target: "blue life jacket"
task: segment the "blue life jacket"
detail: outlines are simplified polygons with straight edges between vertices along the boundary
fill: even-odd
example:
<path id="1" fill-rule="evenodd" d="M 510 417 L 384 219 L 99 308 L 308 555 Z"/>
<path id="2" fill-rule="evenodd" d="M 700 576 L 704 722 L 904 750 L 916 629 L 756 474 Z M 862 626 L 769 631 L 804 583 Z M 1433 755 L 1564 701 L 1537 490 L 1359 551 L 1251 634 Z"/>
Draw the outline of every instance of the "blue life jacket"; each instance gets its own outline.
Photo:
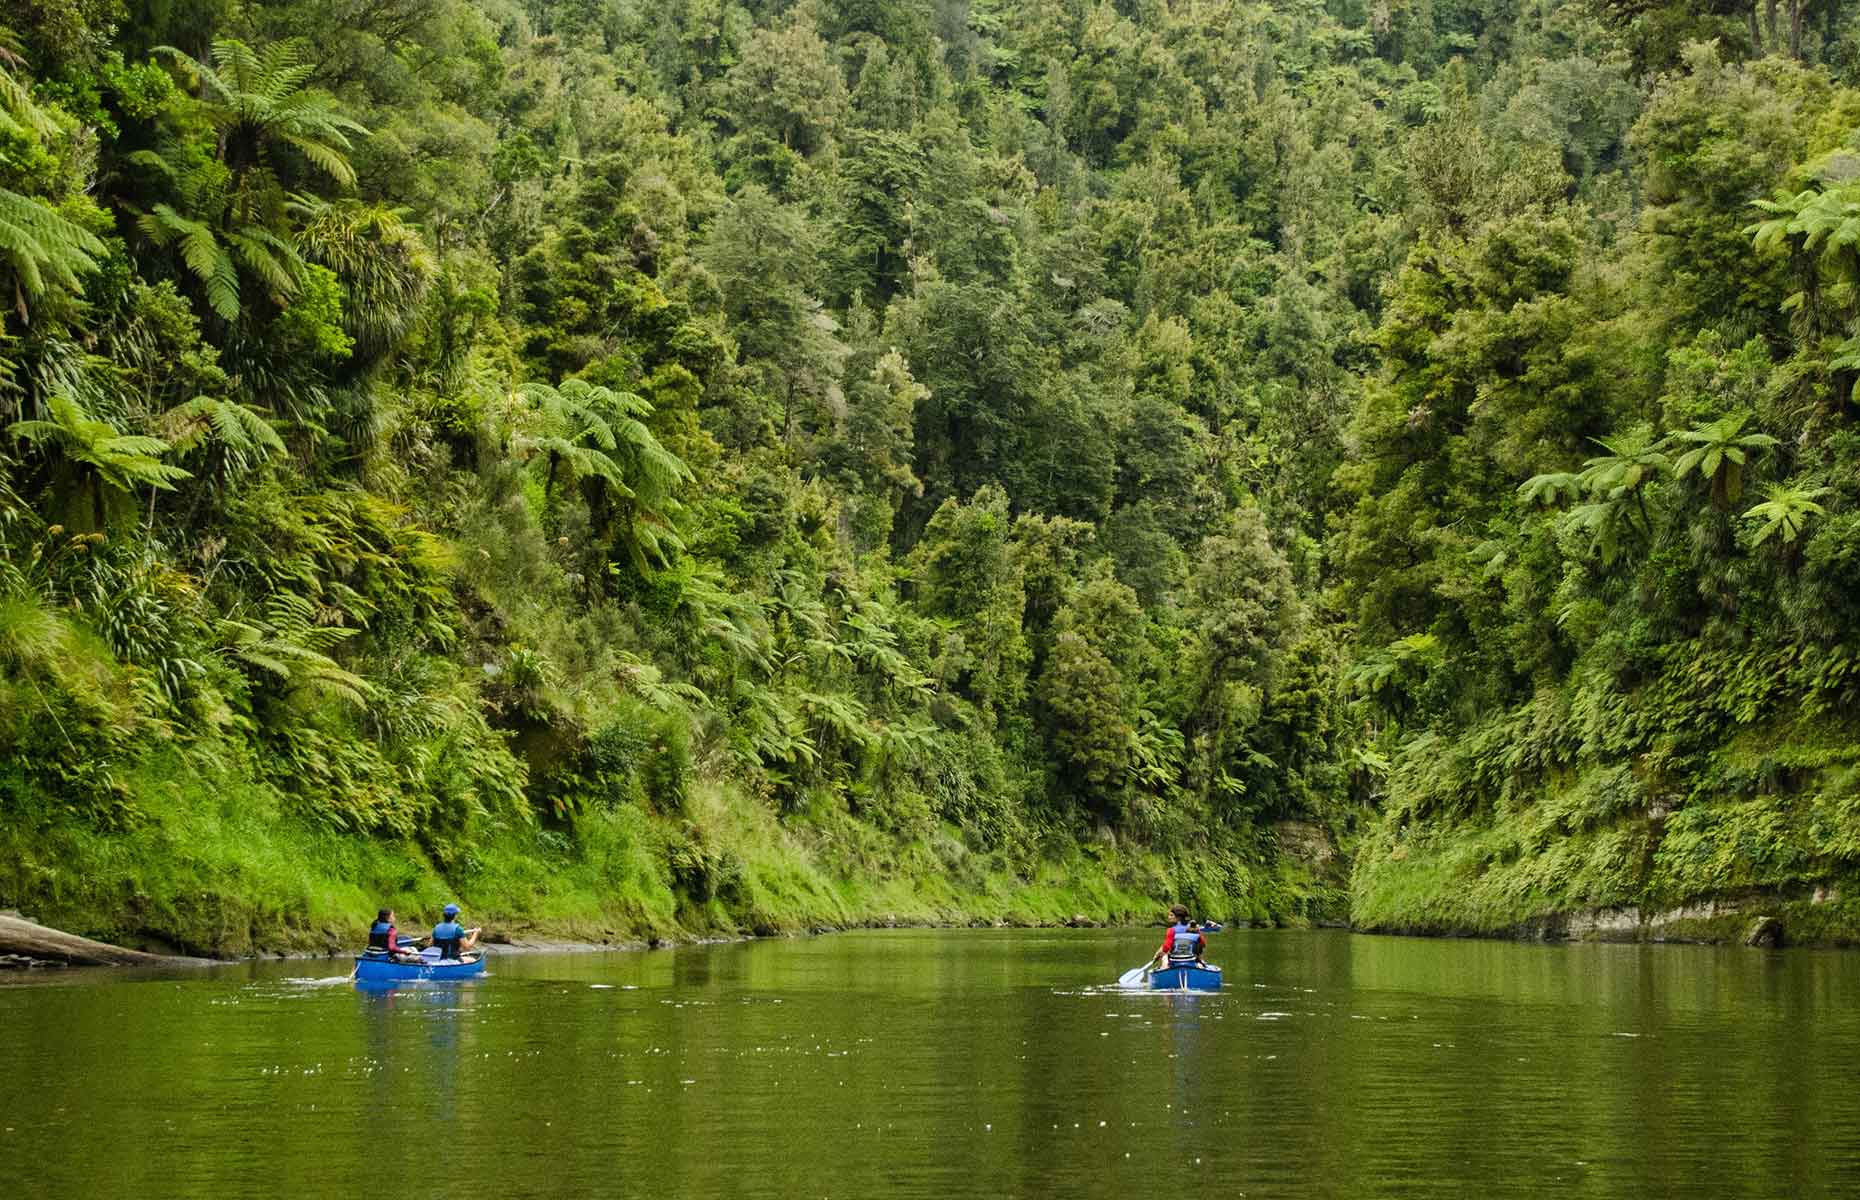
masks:
<path id="1" fill-rule="evenodd" d="M 434 945 L 439 948 L 441 957 L 447 959 L 458 959 L 460 955 L 460 945 L 465 933 L 464 927 L 455 921 L 444 921 L 434 928 L 432 939 Z"/>
<path id="2" fill-rule="evenodd" d="M 378 920 L 371 926 L 368 937 L 368 950 L 385 953 L 389 951 L 389 934 L 394 931 L 394 926 L 385 921 Z"/>
<path id="3" fill-rule="evenodd" d="M 1169 952 L 1169 962 L 1174 963 L 1191 963 L 1197 960 L 1201 952 L 1202 944 L 1202 935 L 1183 924 L 1172 926 L 1173 936 Z"/>

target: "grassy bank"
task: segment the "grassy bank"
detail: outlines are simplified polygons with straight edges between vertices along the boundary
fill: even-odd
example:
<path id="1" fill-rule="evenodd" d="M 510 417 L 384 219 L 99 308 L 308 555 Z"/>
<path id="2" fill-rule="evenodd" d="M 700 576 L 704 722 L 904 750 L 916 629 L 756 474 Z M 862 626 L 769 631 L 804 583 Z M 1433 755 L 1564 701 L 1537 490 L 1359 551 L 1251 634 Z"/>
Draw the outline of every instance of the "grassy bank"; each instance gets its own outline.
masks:
<path id="1" fill-rule="evenodd" d="M 1758 915 L 1779 917 L 1789 944 L 1860 945 L 1860 878 L 1832 830 L 1842 827 L 1844 768 L 1797 772 L 1789 794 L 1700 797 L 1675 809 L 1649 808 L 1627 771 L 1598 768 L 1550 777 L 1497 812 L 1425 812 L 1417 775 L 1396 773 L 1397 804 L 1348 845 L 1349 859 L 1317 868 L 1269 844 L 1169 854 L 1057 830 L 1012 846 L 977 847 L 947 823 L 903 839 L 833 804 L 783 817 L 732 781 L 694 779 L 675 810 L 630 803 L 587 809 L 556 822 L 483 821 L 469 845 L 439 847 L 342 831 L 303 813 L 300 798 L 255 778 L 234 761 L 213 769 L 177 750 L 142 758 L 116 780 L 120 803 L 107 819 L 74 810 L 25 778 L 12 778 L 0 804 L 0 903 L 62 929 L 127 945 L 217 956 L 342 950 L 356 944 L 375 906 L 393 904 L 413 926 L 453 898 L 476 920 L 503 934 L 612 942 L 884 924 L 1147 922 L 1176 897 L 1216 919 L 1292 924 L 1332 917 L 1364 930 L 1453 935 L 1738 942 Z M 1724 749 L 1719 767 L 1778 777 L 1766 753 L 1800 758 L 1801 739 L 1747 738 Z M 1452 778 L 1454 753 L 1432 757 L 1429 770 Z"/>
<path id="2" fill-rule="evenodd" d="M 206 775 L 172 754 L 143 761 L 121 782 L 128 797 L 113 830 L 76 816 L 49 796 L 16 790 L 0 816 L 0 903 L 58 928 L 122 944 L 211 956 L 336 951 L 357 945 L 377 905 L 392 904 L 412 927 L 455 898 L 473 920 L 499 933 L 601 942 L 793 931 L 865 924 L 1058 924 L 1079 915 L 1098 922 L 1144 922 L 1179 895 L 1221 920 L 1293 921 L 1335 910 L 1341 893 L 1294 862 L 1249 865 L 1229 855 L 1168 857 L 1096 843 L 1027 846 L 1019 853 L 974 851 L 950 826 L 905 843 L 845 813 L 786 822 L 733 786 L 699 782 L 678 813 L 655 813 L 630 805 L 582 813 L 561 823 L 496 827 L 442 864 L 415 841 L 394 842 L 334 830 L 301 817 L 291 796 L 232 770 Z"/>

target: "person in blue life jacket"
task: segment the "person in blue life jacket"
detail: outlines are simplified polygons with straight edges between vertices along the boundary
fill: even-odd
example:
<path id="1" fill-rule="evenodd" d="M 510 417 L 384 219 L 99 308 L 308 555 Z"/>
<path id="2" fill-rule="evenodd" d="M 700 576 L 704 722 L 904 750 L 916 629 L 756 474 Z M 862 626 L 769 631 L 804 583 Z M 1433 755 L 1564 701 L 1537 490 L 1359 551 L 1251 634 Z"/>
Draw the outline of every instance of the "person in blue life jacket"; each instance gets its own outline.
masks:
<path id="1" fill-rule="evenodd" d="M 1171 907 L 1169 915 L 1172 922 L 1152 963 L 1153 968 L 1191 966 L 1205 967 L 1206 934 L 1199 927 L 1190 922 L 1188 909 L 1178 904 Z"/>
<path id="2" fill-rule="evenodd" d="M 431 943 L 439 949 L 441 959 L 463 960 L 466 953 L 474 948 L 481 931 L 477 926 L 466 930 L 457 920 L 460 910 L 456 903 L 449 903 L 443 908 L 443 921 L 434 927 Z"/>
<path id="3" fill-rule="evenodd" d="M 372 954 L 384 955 L 400 960 L 414 955 L 418 952 L 413 946 L 400 942 L 393 909 L 381 908 L 368 933 L 368 951 Z"/>

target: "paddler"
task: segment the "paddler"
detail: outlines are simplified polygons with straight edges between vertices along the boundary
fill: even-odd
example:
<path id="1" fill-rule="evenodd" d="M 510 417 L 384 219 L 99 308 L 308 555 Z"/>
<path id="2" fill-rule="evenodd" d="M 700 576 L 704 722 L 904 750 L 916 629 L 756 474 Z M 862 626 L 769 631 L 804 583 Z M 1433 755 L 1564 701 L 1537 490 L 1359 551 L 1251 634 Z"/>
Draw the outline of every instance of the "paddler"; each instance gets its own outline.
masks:
<path id="1" fill-rule="evenodd" d="M 442 922 L 434 927 L 431 944 L 439 948 L 441 959 L 459 960 L 463 961 L 465 953 L 474 947 L 481 931 L 478 927 L 466 929 L 456 920 L 461 910 L 455 902 L 444 905 Z"/>
<path id="2" fill-rule="evenodd" d="M 1190 912 L 1184 905 L 1176 904 L 1169 911 L 1171 924 L 1152 963 L 1175 967 L 1193 965 L 1205 967 L 1206 934 L 1190 922 Z"/>
<path id="3" fill-rule="evenodd" d="M 380 953 L 396 958 L 417 954 L 413 948 L 399 943 L 394 911 L 389 908 L 380 908 L 375 922 L 371 926 L 368 937 L 368 948 L 371 953 Z"/>

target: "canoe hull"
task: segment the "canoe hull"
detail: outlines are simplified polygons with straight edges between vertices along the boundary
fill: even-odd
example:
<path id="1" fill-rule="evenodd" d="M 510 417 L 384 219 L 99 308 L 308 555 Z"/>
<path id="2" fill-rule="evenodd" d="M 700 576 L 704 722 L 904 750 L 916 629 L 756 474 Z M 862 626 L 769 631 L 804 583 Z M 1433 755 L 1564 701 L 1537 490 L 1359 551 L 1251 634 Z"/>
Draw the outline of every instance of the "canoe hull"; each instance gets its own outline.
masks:
<path id="1" fill-rule="evenodd" d="M 432 959 L 425 962 L 408 962 L 363 956 L 356 959 L 355 978 L 360 982 L 383 982 L 449 981 L 474 978 L 482 974 L 485 967 L 484 957 L 469 961 Z"/>
<path id="2" fill-rule="evenodd" d="M 1189 991 L 1211 991 L 1220 990 L 1222 983 L 1222 974 L 1219 969 L 1194 966 L 1169 967 L 1153 972 L 1150 977 L 1151 990 Z"/>

